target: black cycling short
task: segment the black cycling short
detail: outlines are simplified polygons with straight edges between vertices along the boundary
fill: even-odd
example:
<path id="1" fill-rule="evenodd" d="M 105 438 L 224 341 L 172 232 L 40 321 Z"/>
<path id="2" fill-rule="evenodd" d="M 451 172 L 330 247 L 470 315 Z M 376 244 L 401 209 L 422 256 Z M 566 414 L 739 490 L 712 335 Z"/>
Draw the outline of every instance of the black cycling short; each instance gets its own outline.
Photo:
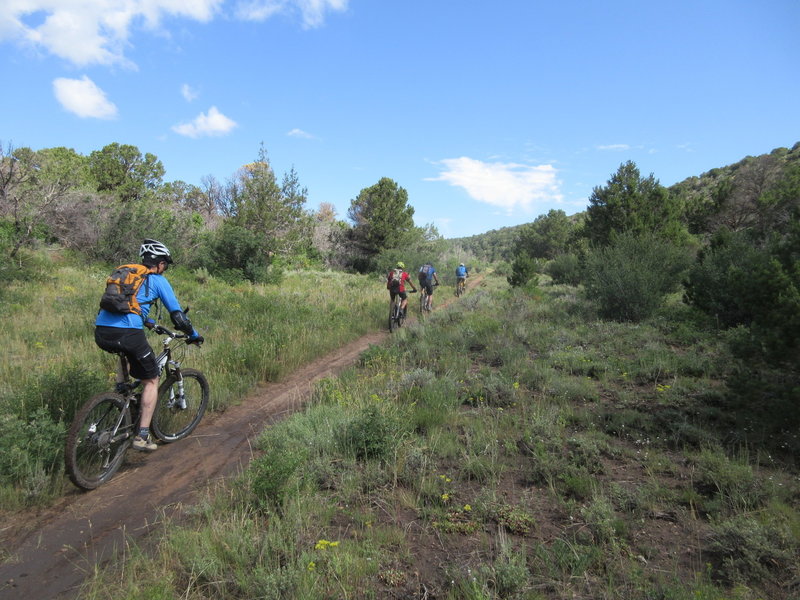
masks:
<path id="1" fill-rule="evenodd" d="M 137 379 L 151 379 L 159 377 L 159 370 L 156 360 L 156 356 L 147 340 L 143 329 L 110 327 L 106 326 L 95 326 L 95 340 L 98 346 L 105 351 L 117 354 L 123 353 L 128 360 L 130 375 Z"/>
<path id="2" fill-rule="evenodd" d="M 423 289 L 429 296 L 433 296 L 433 281 L 430 279 L 422 279 L 422 277 L 419 281 L 421 289 Z"/>
<path id="3" fill-rule="evenodd" d="M 401 299 L 401 300 L 405 300 L 407 297 L 407 292 L 403 291 L 401 292 L 390 290 L 390 301 L 394 301 L 396 296 L 399 295 Z"/>

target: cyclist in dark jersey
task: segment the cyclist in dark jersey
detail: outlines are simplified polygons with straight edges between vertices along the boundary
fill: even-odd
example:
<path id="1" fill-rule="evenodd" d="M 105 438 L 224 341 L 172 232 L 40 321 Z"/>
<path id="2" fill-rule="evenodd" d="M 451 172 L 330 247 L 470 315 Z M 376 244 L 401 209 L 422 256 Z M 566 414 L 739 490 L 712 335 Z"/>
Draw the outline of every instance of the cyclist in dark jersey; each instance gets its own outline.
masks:
<path id="1" fill-rule="evenodd" d="M 149 429 L 157 398 L 159 372 L 155 353 L 147 341 L 144 330 L 145 325 L 152 326 L 155 322 L 147 317 L 154 302 L 161 300 L 176 328 L 190 336 L 186 343 L 201 343 L 205 340 L 193 327 L 178 301 L 170 284 L 163 274 L 173 261 L 168 249 L 158 241 L 146 239 L 140 248 L 140 262 L 150 269 L 136 296 L 141 307 L 141 315 L 134 313 L 116 313 L 100 309 L 95 322 L 95 341 L 100 348 L 106 351 L 124 355 L 127 359 L 131 376 L 142 381 L 141 405 L 139 431 L 133 442 L 134 449 L 152 452 L 158 448 L 150 435 Z"/>
<path id="2" fill-rule="evenodd" d="M 418 276 L 420 287 L 426 291 L 427 295 L 427 309 L 428 311 L 432 310 L 432 300 L 434 285 L 439 285 L 439 281 L 435 269 L 432 264 L 429 262 L 426 263 L 419 269 Z"/>

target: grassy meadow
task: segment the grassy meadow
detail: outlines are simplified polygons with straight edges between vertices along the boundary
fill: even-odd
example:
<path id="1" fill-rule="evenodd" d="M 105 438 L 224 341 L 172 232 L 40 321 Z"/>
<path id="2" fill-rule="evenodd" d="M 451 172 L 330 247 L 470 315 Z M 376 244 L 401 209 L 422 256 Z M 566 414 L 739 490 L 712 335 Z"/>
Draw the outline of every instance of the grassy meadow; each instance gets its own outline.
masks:
<path id="1" fill-rule="evenodd" d="M 29 268 L 30 278 L 6 283 L 0 290 L 0 312 L 3 350 L 0 360 L 0 507 L 11 510 L 48 502 L 62 493 L 66 483 L 63 471 L 63 435 L 78 407 L 94 394 L 112 388 L 116 357 L 100 351 L 94 343 L 93 326 L 99 296 L 111 267 L 107 265 L 80 265 L 59 253 L 31 255 L 25 259 L 40 263 Z M 184 364 L 204 371 L 212 385 L 211 411 L 239 402 L 256 383 L 277 379 L 306 362 L 385 325 L 386 293 L 380 278 L 325 272 L 287 272 L 278 286 L 230 285 L 201 273 L 176 268 L 167 273 L 181 303 L 206 342 L 200 349 L 190 348 Z M 169 315 L 162 309 L 159 321 L 171 327 Z M 154 348 L 159 336 L 151 335 Z"/>
<path id="2" fill-rule="evenodd" d="M 678 302 L 644 324 L 603 322 L 573 287 L 548 285 L 511 291 L 503 280 L 487 277 L 479 289 L 364 353 L 357 367 L 319 383 L 306 409 L 265 430 L 258 442 L 258 454 L 242 478 L 213 488 L 179 520 L 166 520 L 160 537 L 128 545 L 124 560 L 108 571 L 98 571 L 82 592 L 81 598 L 180 599 L 468 599 L 766 600 L 800 598 L 800 487 L 797 431 L 765 435 L 753 415 L 733 411 L 735 392 L 721 383 L 733 364 L 719 335 L 696 324 Z M 198 326 L 214 342 L 202 350 L 201 369 L 226 359 L 225 369 L 242 361 L 261 373 L 282 350 L 258 345 L 241 357 L 233 351 L 235 334 L 278 325 L 260 314 L 293 297 L 289 277 L 271 301 L 266 291 L 225 289 L 225 302 L 216 302 L 213 285 L 201 286 L 190 299 Z M 353 305 L 339 301 L 340 312 L 311 337 L 316 341 L 332 336 Z M 364 308 L 380 322 L 383 302 Z M 189 276 L 177 290 L 192 296 Z M 22 349 L 43 339 L 39 330 Z"/>

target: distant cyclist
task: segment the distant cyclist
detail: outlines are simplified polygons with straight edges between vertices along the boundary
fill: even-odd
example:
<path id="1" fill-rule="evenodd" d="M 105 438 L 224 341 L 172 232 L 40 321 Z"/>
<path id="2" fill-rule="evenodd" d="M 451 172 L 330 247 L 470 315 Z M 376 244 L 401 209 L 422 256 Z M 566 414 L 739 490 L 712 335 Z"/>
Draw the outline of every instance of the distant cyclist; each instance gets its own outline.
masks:
<path id="1" fill-rule="evenodd" d="M 439 281 L 435 269 L 431 263 L 427 262 L 418 270 L 418 278 L 421 289 L 424 289 L 427 294 L 426 310 L 432 311 L 432 298 L 434 285 L 439 285 Z"/>
<path id="2" fill-rule="evenodd" d="M 463 262 L 455 269 L 456 281 L 457 286 L 465 286 L 465 282 L 468 275 L 468 271 Z"/>
<path id="3" fill-rule="evenodd" d="M 409 274 L 405 270 L 405 265 L 402 261 L 398 261 L 395 268 L 390 270 L 387 277 L 387 288 L 390 294 L 390 310 L 395 300 L 396 296 L 400 295 L 401 303 L 401 309 L 404 315 L 406 314 L 408 300 L 405 288 L 407 282 L 415 293 L 417 290 L 412 281 Z"/>

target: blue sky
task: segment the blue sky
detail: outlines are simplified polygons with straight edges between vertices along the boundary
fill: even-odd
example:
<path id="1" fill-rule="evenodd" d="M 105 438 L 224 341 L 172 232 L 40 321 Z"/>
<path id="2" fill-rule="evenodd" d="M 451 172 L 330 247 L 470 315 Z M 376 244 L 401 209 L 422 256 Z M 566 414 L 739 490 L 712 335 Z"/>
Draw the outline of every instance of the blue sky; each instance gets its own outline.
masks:
<path id="1" fill-rule="evenodd" d="M 634 160 L 644 176 L 653 173 L 664 185 L 800 141 L 800 0 L 589 1 L 469 0 L 4 0 L 0 21 L 0 144 L 41 148 L 66 146 L 86 155 L 110 143 L 130 144 L 158 156 L 166 170 L 165 179 L 197 184 L 208 174 L 223 182 L 257 156 L 262 141 L 278 177 L 293 167 L 308 192 L 308 208 L 332 202 L 342 219 L 359 191 L 388 176 L 408 191 L 418 225 L 433 223 L 445 237 L 460 237 L 527 222 L 555 207 L 571 214 L 585 210 L 593 187 L 603 185 L 623 161 Z"/>

